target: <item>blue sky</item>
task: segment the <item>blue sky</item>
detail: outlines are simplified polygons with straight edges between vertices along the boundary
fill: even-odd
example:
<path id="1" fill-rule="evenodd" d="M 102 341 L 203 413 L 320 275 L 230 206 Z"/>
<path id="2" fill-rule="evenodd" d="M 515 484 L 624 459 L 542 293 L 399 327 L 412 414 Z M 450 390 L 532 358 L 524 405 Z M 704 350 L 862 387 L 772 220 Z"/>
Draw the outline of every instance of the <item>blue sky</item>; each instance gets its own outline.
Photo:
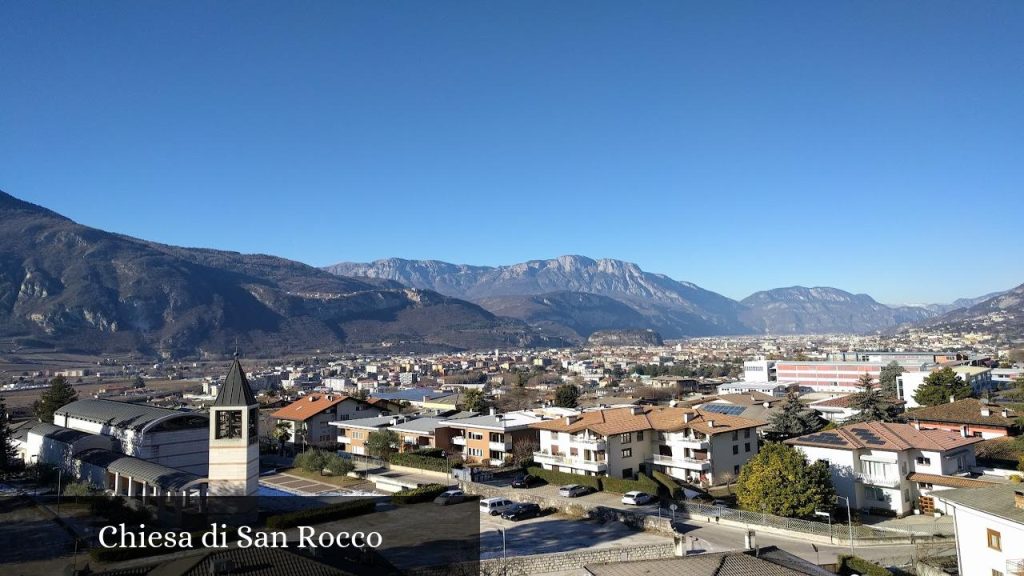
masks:
<path id="1" fill-rule="evenodd" d="M 501 265 L 571 253 L 623 259 L 734 297 L 781 285 L 831 285 L 893 303 L 946 301 L 1019 285 L 1024 173 L 1024 2 L 388 2 L 175 2 L 5 2 L 0 7 L 0 189 L 99 228 L 174 244 L 276 254 L 316 265 L 394 256 Z"/>

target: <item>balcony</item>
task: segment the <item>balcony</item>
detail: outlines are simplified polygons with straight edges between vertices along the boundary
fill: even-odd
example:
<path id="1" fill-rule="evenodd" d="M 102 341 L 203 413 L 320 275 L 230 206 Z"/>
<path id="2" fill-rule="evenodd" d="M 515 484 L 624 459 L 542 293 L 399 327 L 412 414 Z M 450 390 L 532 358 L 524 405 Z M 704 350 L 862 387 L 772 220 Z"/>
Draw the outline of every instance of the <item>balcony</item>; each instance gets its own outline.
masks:
<path id="1" fill-rule="evenodd" d="M 855 473 L 856 480 L 868 485 L 895 488 L 900 486 L 901 482 L 900 478 L 872 476 L 862 473 Z"/>
<path id="2" fill-rule="evenodd" d="M 1024 576 L 1024 559 L 1010 559 L 1006 560 L 1006 568 L 1005 572 L 1006 576 Z"/>
<path id="3" fill-rule="evenodd" d="M 656 465 L 661 465 L 670 467 L 696 471 L 708 471 L 712 468 L 709 460 L 703 460 L 681 457 L 655 455 L 651 457 L 650 462 Z"/>
<path id="4" fill-rule="evenodd" d="M 512 446 L 511 443 L 501 442 L 489 442 L 488 446 L 490 450 L 495 451 L 504 452 L 508 452 L 512 450 Z"/>
<path id="5" fill-rule="evenodd" d="M 463 436 L 456 436 L 451 439 L 452 444 L 461 446 L 465 446 L 466 444 L 466 438 Z"/>
<path id="6" fill-rule="evenodd" d="M 710 442 L 707 440 L 701 440 L 693 438 L 670 438 L 666 443 L 674 447 L 691 449 L 694 450 L 708 450 L 710 447 Z"/>
<path id="7" fill-rule="evenodd" d="M 342 444 L 350 444 L 352 440 L 351 439 L 350 437 L 342 435 L 338 435 L 340 436 L 337 436 L 337 443 Z"/>
<path id="8" fill-rule="evenodd" d="M 552 454 L 538 451 L 534 453 L 534 461 L 540 464 L 545 464 L 566 467 L 595 472 L 603 472 L 607 470 L 607 462 L 603 460 L 599 461 L 595 460 L 585 460 L 581 455 L 573 456 L 558 454 Z"/>
<path id="9" fill-rule="evenodd" d="M 579 448 L 597 451 L 606 451 L 607 444 L 604 438 L 596 437 L 591 438 L 570 438 L 570 445 Z"/>

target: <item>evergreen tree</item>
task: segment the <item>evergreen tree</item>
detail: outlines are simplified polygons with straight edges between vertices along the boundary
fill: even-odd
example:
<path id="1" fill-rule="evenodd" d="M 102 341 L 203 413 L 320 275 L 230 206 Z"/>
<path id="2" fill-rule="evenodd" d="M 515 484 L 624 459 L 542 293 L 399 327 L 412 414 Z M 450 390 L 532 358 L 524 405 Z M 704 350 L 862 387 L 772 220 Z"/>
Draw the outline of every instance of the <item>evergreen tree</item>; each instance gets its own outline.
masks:
<path id="1" fill-rule="evenodd" d="M 469 389 L 463 394 L 462 407 L 465 410 L 475 412 L 482 412 L 487 407 L 484 398 L 483 392 L 478 389 Z"/>
<path id="2" fill-rule="evenodd" d="M 947 367 L 932 373 L 924 379 L 923 385 L 918 388 L 913 399 L 922 406 L 934 406 L 949 402 L 952 396 L 956 401 L 972 396 L 971 386 L 964 381 L 952 368 Z"/>
<path id="3" fill-rule="evenodd" d="M 821 418 L 799 401 L 797 393 L 789 393 L 780 410 L 770 416 L 768 430 L 773 437 L 780 439 L 787 439 L 815 432 L 822 427 L 824 423 Z"/>
<path id="4" fill-rule="evenodd" d="M 382 429 L 368 434 L 365 444 L 365 447 L 369 455 L 384 460 L 389 460 L 392 454 L 397 451 L 400 440 L 399 434 L 389 429 Z"/>
<path id="5" fill-rule="evenodd" d="M 894 398 L 898 396 L 897 391 L 897 378 L 906 371 L 898 362 L 894 361 L 881 368 L 879 378 L 879 385 L 883 394 Z"/>
<path id="6" fill-rule="evenodd" d="M 558 387 L 555 392 L 555 406 L 566 408 L 574 408 L 578 407 L 578 401 L 580 394 L 579 388 L 571 384 L 565 384 Z"/>
<path id="7" fill-rule="evenodd" d="M 812 517 L 816 510 L 830 510 L 834 505 L 835 493 L 828 465 L 820 460 L 810 465 L 804 454 L 797 449 L 781 443 L 767 443 L 741 470 L 736 486 L 737 501 L 743 509 L 789 517 Z"/>
<path id="8" fill-rule="evenodd" d="M 18 459 L 12 440 L 12 436 L 9 424 L 9 415 L 4 397 L 0 396 L 0 474 L 7 473 L 12 471 L 20 467 L 21 463 Z"/>
<path id="9" fill-rule="evenodd" d="M 870 375 L 866 374 L 858 381 L 863 391 L 852 395 L 850 406 L 859 412 L 844 422 L 846 423 L 865 422 L 877 421 L 882 422 L 896 422 L 900 420 L 900 411 L 898 406 L 893 402 L 894 398 L 886 395 L 876 386 Z"/>
<path id="10" fill-rule="evenodd" d="M 41 398 L 33 404 L 33 411 L 40 422 L 52 423 L 55 411 L 65 405 L 78 400 L 78 395 L 72 386 L 64 376 L 57 376 L 52 379 L 50 383 L 50 387 L 42 393 Z"/>

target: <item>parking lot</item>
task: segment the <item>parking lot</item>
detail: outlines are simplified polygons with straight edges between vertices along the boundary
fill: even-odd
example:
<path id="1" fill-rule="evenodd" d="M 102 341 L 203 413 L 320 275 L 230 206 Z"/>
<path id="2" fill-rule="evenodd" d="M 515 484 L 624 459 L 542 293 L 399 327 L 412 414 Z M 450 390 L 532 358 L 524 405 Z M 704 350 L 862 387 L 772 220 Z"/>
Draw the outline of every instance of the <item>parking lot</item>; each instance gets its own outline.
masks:
<path id="1" fill-rule="evenodd" d="M 621 503 L 621 494 L 606 492 L 598 492 L 575 498 L 565 498 L 558 494 L 559 486 L 553 485 L 542 485 L 529 488 L 520 488 L 514 489 L 510 487 L 511 478 L 501 478 L 482 483 L 493 487 L 505 489 L 505 493 L 511 500 L 517 500 L 517 495 L 522 496 L 527 495 L 550 499 L 563 501 L 567 504 L 573 504 L 589 506 L 596 506 L 633 511 L 640 511 L 650 514 L 658 514 L 658 508 L 657 503 L 640 506 L 629 505 Z"/>

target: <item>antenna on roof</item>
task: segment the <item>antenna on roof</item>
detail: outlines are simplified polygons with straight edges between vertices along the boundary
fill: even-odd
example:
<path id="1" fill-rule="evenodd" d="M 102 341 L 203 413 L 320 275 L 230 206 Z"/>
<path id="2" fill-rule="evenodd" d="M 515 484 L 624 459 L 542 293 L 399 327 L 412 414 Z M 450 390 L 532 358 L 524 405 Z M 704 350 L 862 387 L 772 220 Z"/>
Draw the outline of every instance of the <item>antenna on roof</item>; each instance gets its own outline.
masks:
<path id="1" fill-rule="evenodd" d="M 235 348 L 233 356 L 236 360 L 239 356 L 238 343 L 238 339 L 236 336 L 235 341 Z"/>

